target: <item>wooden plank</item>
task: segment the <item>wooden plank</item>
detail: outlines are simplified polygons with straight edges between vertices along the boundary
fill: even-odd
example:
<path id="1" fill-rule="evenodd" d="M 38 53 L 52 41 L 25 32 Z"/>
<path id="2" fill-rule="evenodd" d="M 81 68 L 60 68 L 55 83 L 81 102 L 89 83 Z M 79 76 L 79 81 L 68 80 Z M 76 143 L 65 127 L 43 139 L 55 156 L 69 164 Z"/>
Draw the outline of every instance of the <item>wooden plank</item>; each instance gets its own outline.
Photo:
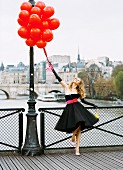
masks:
<path id="1" fill-rule="evenodd" d="M 0 155 L 0 170 L 46 170 L 76 170 L 80 169 L 79 170 L 85 169 L 83 170 L 102 170 L 106 169 L 111 170 L 117 170 L 115 169 L 122 170 L 123 168 L 123 151 L 119 151 L 121 150 L 117 151 L 108 151 L 102 152 L 104 151 L 99 152 L 93 151 L 95 152 L 81 152 L 81 154 L 80 156 L 76 156 L 75 153 L 57 153 L 49 153 L 47 152 L 46 154 L 39 156 L 33 156 L 35 157 L 27 156 L 15 155 L 9 154 L 11 155 L 4 155 L 3 153 L 1 157 Z"/>
<path id="2" fill-rule="evenodd" d="M 26 169 L 31 170 L 36 170 L 31 166 L 32 165 L 28 163 L 28 157 L 26 156 L 15 156 L 15 158 L 21 162 L 21 165 L 22 163 L 25 168 L 26 166 Z"/>
<path id="3" fill-rule="evenodd" d="M 79 170 L 80 169 L 88 170 L 89 167 L 84 163 L 81 161 L 83 160 L 79 161 L 79 157 L 81 160 L 82 155 L 80 156 L 76 156 L 72 154 L 68 155 L 69 154 L 65 155 L 61 155 L 60 160 L 62 157 L 63 160 L 67 160 L 68 163 L 68 161 L 73 163 L 74 164 L 73 168 L 76 169 L 76 166 Z"/>
<path id="4" fill-rule="evenodd" d="M 30 160 L 34 162 L 35 162 L 35 165 L 36 163 L 38 167 L 43 170 L 47 170 L 49 169 L 45 166 L 46 165 L 42 163 L 42 159 L 39 160 L 35 157 L 30 157 Z"/>
<path id="5" fill-rule="evenodd" d="M 121 161 L 123 161 L 123 151 L 119 151 L 121 152 L 117 152 L 113 153 L 113 157 L 114 156 L 120 160 Z"/>
<path id="6" fill-rule="evenodd" d="M 2 168 L 2 170 L 11 170 L 9 166 L 8 165 L 8 164 L 4 158 L 5 157 L 0 157 L 0 164 Z"/>
<path id="7" fill-rule="evenodd" d="M 30 166 L 31 164 L 31 168 L 35 170 L 40 170 L 40 169 L 37 164 L 33 161 L 32 160 L 31 158 L 30 160 L 30 156 L 24 156 L 23 159 L 26 163 L 27 162 Z M 34 160 L 34 159 L 33 158 L 33 160 Z"/>
<path id="8" fill-rule="evenodd" d="M 15 164 L 17 168 L 22 170 L 26 170 L 24 167 L 22 162 L 14 156 L 10 156 L 8 157 L 12 160 L 13 164 Z"/>
<path id="9" fill-rule="evenodd" d="M 68 167 L 73 170 L 76 169 L 76 170 L 79 169 L 77 165 L 78 164 L 76 164 L 73 162 L 69 160 L 69 156 L 72 154 L 58 154 L 57 159 L 59 156 L 59 160 L 62 161 L 65 166 Z"/>
<path id="10" fill-rule="evenodd" d="M 4 160 L 9 168 L 9 169 L 16 170 L 17 170 L 17 168 L 15 164 L 13 164 L 13 163 L 9 157 L 10 156 L 5 156 L 7 157 L 3 157 Z"/>
<path id="11" fill-rule="evenodd" d="M 109 161 L 112 165 L 113 163 L 113 167 L 116 168 L 119 166 L 119 168 L 123 168 L 123 161 L 121 160 L 120 159 L 118 154 L 116 157 L 116 152 L 109 152 L 107 153 L 102 153 L 100 156 L 104 157 L 107 161 L 108 159 L 108 163 Z M 119 151 L 118 153 L 120 153 Z M 123 153 L 122 152 L 122 154 L 123 154 Z"/>
<path id="12" fill-rule="evenodd" d="M 84 160 L 84 154 L 82 154 L 79 156 L 73 155 L 69 157 L 70 161 L 74 162 L 75 163 L 77 167 L 82 168 L 86 170 L 90 169 L 97 170 L 97 169 L 96 165 L 94 168 L 93 164 L 88 161 Z M 101 169 L 100 168 L 100 170 L 101 170 Z"/>
<path id="13" fill-rule="evenodd" d="M 84 154 L 81 153 L 81 156 L 77 157 L 74 155 L 73 158 L 75 160 L 77 160 L 84 165 L 82 166 L 88 168 L 86 169 L 90 169 L 97 170 L 98 168 L 98 164 L 97 166 L 96 162 L 92 162 L 91 160 L 91 156 L 89 159 L 86 159 L 86 154 L 82 153 Z M 99 165 L 99 169 L 101 170 L 102 169 Z M 88 155 L 89 155 L 89 154 L 88 153 Z"/>
<path id="14" fill-rule="evenodd" d="M 91 157 L 90 161 L 95 162 L 96 162 L 96 165 L 104 169 L 112 169 L 112 163 L 110 166 L 110 162 L 107 160 L 105 160 L 105 157 L 101 157 L 99 156 L 103 153 L 99 153 L 101 154 L 95 155 L 96 154 L 91 155 Z M 88 161 L 89 158 L 87 154 L 86 158 Z"/>
<path id="15" fill-rule="evenodd" d="M 96 170 L 103 169 L 101 170 L 107 169 L 108 169 L 108 170 L 112 168 L 108 165 L 106 164 L 105 163 L 104 158 L 100 159 L 99 158 L 100 155 L 96 155 L 96 157 L 93 152 L 93 155 L 86 154 L 84 158 L 83 157 L 84 161 L 83 159 L 84 163 L 86 161 L 87 162 Z"/>
<path id="16" fill-rule="evenodd" d="M 63 163 L 63 161 L 59 156 L 58 154 L 47 154 L 47 156 L 48 158 L 53 160 L 58 166 L 59 164 L 59 168 L 67 170 L 71 169 L 67 166 L 66 165 L 64 161 Z"/>
<path id="17" fill-rule="evenodd" d="M 37 157 L 35 158 L 40 161 L 47 169 L 48 167 L 48 170 L 50 169 L 51 170 L 58 170 L 51 164 L 53 163 L 49 162 L 49 160 L 46 156 L 42 155 L 43 156 Z"/>
<path id="18" fill-rule="evenodd" d="M 109 157 L 109 159 L 105 156 L 110 153 L 106 152 L 108 153 L 104 152 L 105 153 L 101 152 L 99 152 L 94 154 L 92 153 L 90 153 L 91 159 L 91 161 L 95 162 L 96 161 L 97 161 L 99 166 L 102 165 L 105 169 L 108 168 L 106 169 L 111 169 L 112 170 L 114 168 L 120 167 L 119 166 L 117 163 L 115 166 L 115 162 L 110 159 Z M 87 159 L 89 159 L 88 155 L 87 154 Z"/>

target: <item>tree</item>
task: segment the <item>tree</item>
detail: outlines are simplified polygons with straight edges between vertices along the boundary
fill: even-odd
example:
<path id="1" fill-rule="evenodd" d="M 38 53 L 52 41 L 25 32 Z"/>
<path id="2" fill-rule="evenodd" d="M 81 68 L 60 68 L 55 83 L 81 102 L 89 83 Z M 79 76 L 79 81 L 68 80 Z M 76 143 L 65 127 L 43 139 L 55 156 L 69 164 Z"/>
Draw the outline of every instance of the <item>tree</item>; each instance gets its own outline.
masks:
<path id="1" fill-rule="evenodd" d="M 84 85 L 86 89 L 86 95 L 90 95 L 91 97 L 90 88 L 90 84 L 87 71 L 83 70 L 82 71 L 78 73 L 78 77 L 82 79 L 84 83 Z"/>
<path id="2" fill-rule="evenodd" d="M 123 64 L 119 64 L 121 65 L 117 65 L 113 70 L 112 73 L 112 77 L 116 77 L 119 72 L 119 71 L 123 71 Z"/>
<path id="3" fill-rule="evenodd" d="M 85 87 L 88 83 L 88 81 L 87 72 L 84 70 L 82 70 L 82 71 L 78 73 L 78 77 L 82 79 L 85 85 Z"/>
<path id="4" fill-rule="evenodd" d="M 123 71 L 119 71 L 115 79 L 115 83 L 116 93 L 120 98 L 123 98 Z"/>
<path id="5" fill-rule="evenodd" d="M 115 94 L 115 91 L 114 78 L 106 79 L 102 78 L 98 78 L 95 83 L 95 86 L 96 96 L 100 98 L 106 98 L 113 97 L 111 96 Z"/>

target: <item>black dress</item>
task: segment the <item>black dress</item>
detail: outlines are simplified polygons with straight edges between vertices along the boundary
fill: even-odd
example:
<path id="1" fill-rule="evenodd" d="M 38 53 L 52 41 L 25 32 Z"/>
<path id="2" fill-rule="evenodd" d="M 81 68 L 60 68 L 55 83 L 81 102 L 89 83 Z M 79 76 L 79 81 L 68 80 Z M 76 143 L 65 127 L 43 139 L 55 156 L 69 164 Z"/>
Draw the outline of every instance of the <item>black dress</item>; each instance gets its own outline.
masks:
<path id="1" fill-rule="evenodd" d="M 81 130 L 85 129 L 86 128 L 92 127 L 93 125 L 99 121 L 99 119 L 98 119 L 90 112 L 78 101 L 77 102 L 69 104 L 67 104 L 55 127 L 55 131 L 56 130 L 64 132 L 71 133 L 79 126 L 81 126 Z M 68 95 L 65 95 L 66 101 L 71 100 L 77 98 L 77 99 L 81 96 L 78 94 L 72 94 Z M 89 102 L 83 102 L 82 100 L 82 102 L 92 106 L 96 106 L 95 105 Z"/>

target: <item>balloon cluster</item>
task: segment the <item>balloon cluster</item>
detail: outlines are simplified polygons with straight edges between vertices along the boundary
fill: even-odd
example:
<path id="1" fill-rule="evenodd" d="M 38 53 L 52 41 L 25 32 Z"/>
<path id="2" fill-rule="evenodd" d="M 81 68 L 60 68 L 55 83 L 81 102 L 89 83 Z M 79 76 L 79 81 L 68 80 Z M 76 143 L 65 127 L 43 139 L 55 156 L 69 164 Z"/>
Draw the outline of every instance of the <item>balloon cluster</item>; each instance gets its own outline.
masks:
<path id="1" fill-rule="evenodd" d="M 40 1 L 37 1 L 34 6 L 29 2 L 23 2 L 21 6 L 20 7 L 21 11 L 19 14 L 18 22 L 21 27 L 18 30 L 18 35 L 22 38 L 26 39 L 25 41 L 28 46 L 35 46 L 35 45 L 39 48 L 44 48 L 47 44 L 49 42 L 53 39 L 53 34 L 52 30 L 54 30 L 58 28 L 60 24 L 59 20 L 56 18 L 49 18 L 54 15 L 54 8 L 50 6 L 46 6 L 44 2 Z"/>

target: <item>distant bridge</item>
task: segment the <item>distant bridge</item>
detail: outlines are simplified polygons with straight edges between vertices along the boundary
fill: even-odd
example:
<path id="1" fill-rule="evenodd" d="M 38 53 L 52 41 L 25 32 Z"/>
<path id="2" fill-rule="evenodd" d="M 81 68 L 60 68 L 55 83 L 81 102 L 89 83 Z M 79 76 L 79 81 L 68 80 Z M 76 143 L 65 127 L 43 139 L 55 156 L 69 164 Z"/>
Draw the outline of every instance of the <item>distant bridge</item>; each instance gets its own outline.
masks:
<path id="1" fill-rule="evenodd" d="M 6 84 L 0 84 L 0 91 L 3 91 L 5 94 L 8 100 L 9 99 L 16 99 L 16 98 L 18 95 L 29 94 L 29 84 L 8 84 L 10 85 Z M 64 92 L 64 88 L 60 85 L 62 84 L 35 84 L 34 87 L 34 93 L 35 97 L 37 97 L 41 94 L 47 94 L 49 92 L 53 91 L 57 91 Z"/>

